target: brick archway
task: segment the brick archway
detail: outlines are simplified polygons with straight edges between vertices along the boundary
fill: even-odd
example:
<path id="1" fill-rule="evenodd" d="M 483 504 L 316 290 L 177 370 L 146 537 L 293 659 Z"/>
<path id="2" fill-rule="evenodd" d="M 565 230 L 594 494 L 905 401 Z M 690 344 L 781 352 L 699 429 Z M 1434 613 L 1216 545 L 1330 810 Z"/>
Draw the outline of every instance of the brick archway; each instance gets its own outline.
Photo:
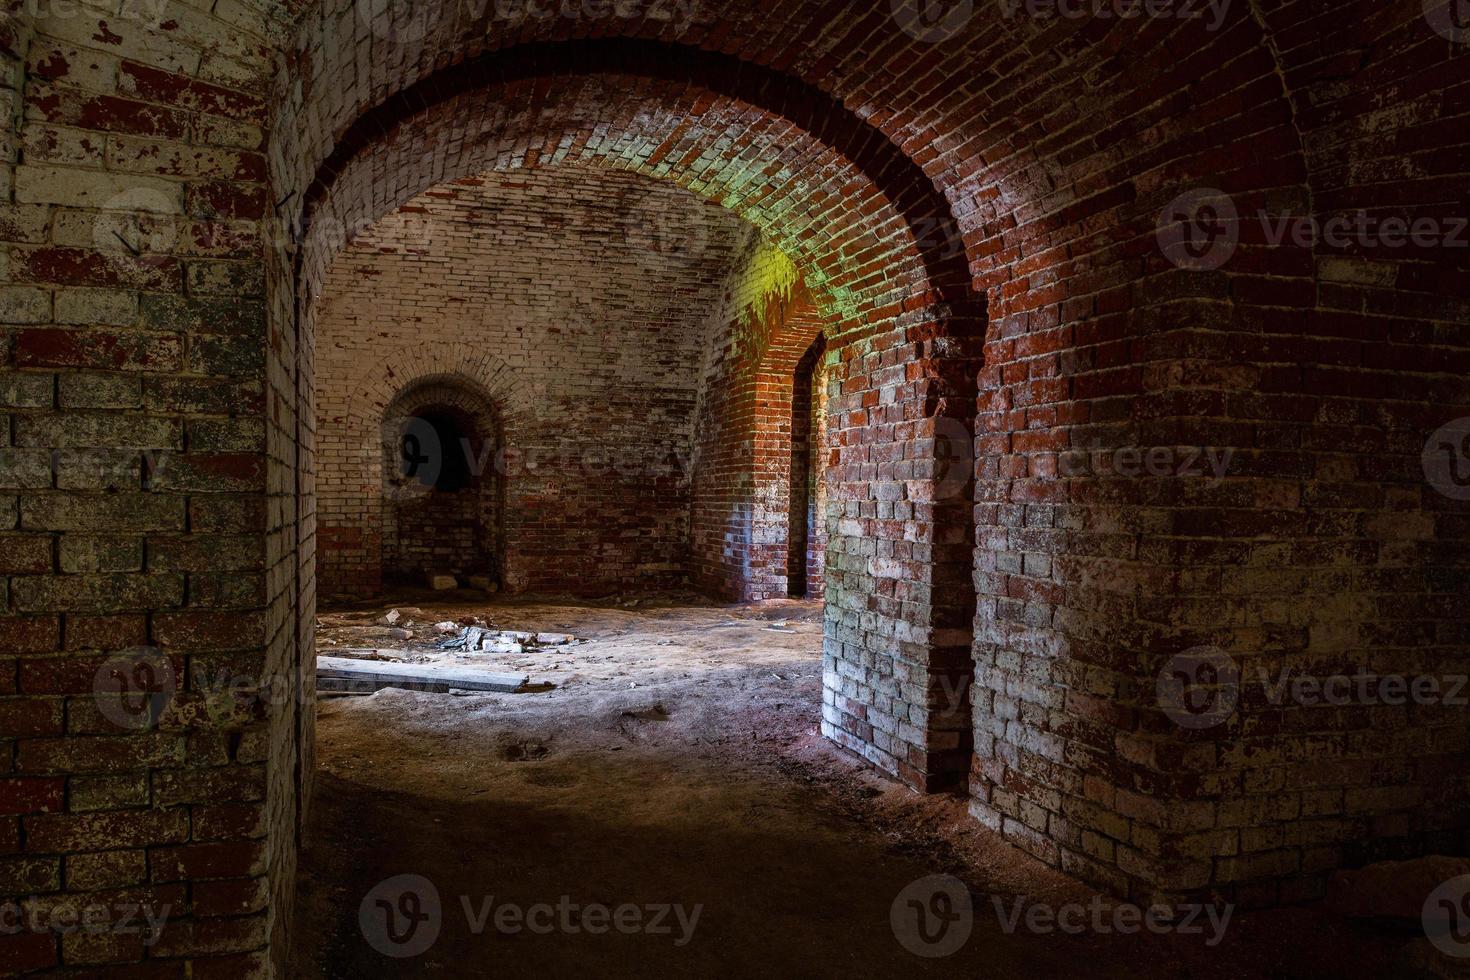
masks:
<path id="1" fill-rule="evenodd" d="M 502 522 L 505 480 L 497 459 L 504 445 L 496 406 L 467 379 L 442 375 L 420 379 L 403 387 L 385 411 L 379 427 L 381 546 L 378 565 L 383 583 L 430 585 L 440 578 L 452 579 L 462 586 L 489 588 L 498 584 L 503 574 Z"/>
<path id="2" fill-rule="evenodd" d="M 974 816 L 1043 859 L 1119 893 L 1168 896 L 1204 888 L 1261 902 L 1308 898 L 1323 869 L 1463 841 L 1465 713 L 1366 707 L 1352 716 L 1251 711 L 1236 728 L 1184 738 L 1150 696 L 1160 663 L 1197 642 L 1218 642 L 1266 667 L 1454 664 L 1464 633 L 1464 508 L 1427 488 L 1418 457 L 1430 432 L 1467 411 L 1463 250 L 1328 253 L 1246 238 L 1232 263 L 1210 273 L 1173 268 L 1155 243 L 1159 211 L 1181 192 L 1209 184 L 1234 196 L 1243 211 L 1323 217 L 1388 201 L 1412 217 L 1440 214 L 1463 193 L 1466 54 L 1409 3 L 1235 5 L 1217 31 L 1200 21 L 1023 19 L 982 3 L 961 32 L 936 41 L 903 32 L 882 3 L 709 1 L 691 25 L 631 20 L 476 22 L 469 3 L 416 39 L 361 19 L 357 0 L 265 0 L 193 6 L 166 23 L 82 4 L 66 17 L 28 4 L 0 19 L 0 57 L 13 156 L 0 171 L 14 472 L 4 657 L 15 776 L 28 793 L 0 823 L 0 845 L 52 868 L 111 832 L 134 848 L 231 855 L 208 889 L 177 885 L 191 907 L 155 955 L 185 968 L 264 972 L 283 955 L 295 852 L 291 822 L 312 769 L 310 711 L 292 703 L 251 725 L 188 733 L 97 736 L 67 729 L 67 713 L 90 697 L 94 661 L 136 642 L 163 642 L 184 657 L 228 658 L 298 686 L 313 642 L 311 330 L 298 318 L 285 225 L 337 141 L 367 111 L 444 69 L 502 48 L 616 34 L 752 63 L 823 93 L 863 120 L 865 138 L 898 146 L 951 205 L 992 319 L 982 380 L 975 538 L 912 543 L 968 569 L 978 587 L 974 633 Z M 903 217 L 839 229 L 822 250 L 807 229 L 868 189 L 780 125 L 656 78 L 640 85 L 734 142 L 750 131 L 766 160 L 705 177 L 712 143 L 675 127 L 641 145 L 623 115 L 593 108 L 532 140 L 503 125 L 490 167 L 590 157 L 652 167 L 785 230 L 792 256 L 832 272 L 832 309 L 880 292 L 889 332 L 858 322 L 833 353 L 844 383 L 904 370 L 936 331 Z M 1242 466 L 1218 487 L 1058 469 L 1064 453 L 1180 444 L 1236 449 Z M 369 217 L 424 183 L 458 146 L 420 140 L 410 126 L 378 134 L 403 152 L 375 157 Z M 60 483 L 45 456 L 63 438 L 68 452 L 101 452 L 138 474 L 140 452 L 172 453 L 166 478 L 102 493 L 85 472 Z M 543 101 L 605 107 L 606 75 L 505 84 L 530 134 Z M 889 580 L 838 640 L 861 650 L 861 623 L 893 618 L 924 593 Z M 115 531 L 156 557 L 97 574 L 88 539 Z M 69 808 L 67 783 L 100 775 L 145 791 Z M 57 936 L 13 948 L 28 970 L 71 965 Z M 903 460 L 872 464 L 851 452 L 848 488 Z M 889 675 L 848 664 L 853 692 Z M 132 235 L 156 222 L 182 233 L 152 235 L 142 256 Z M 800 224 L 765 204 L 807 200 Z M 896 745 L 890 718 L 863 735 Z M 843 419 L 878 407 L 844 401 L 833 409 Z M 44 890 L 68 899 L 79 891 L 68 876 Z M 855 530 L 877 522 L 853 495 Z M 1276 804 L 1300 816 L 1287 837 Z M 159 197 L 111 199 L 144 184 Z M 241 801 L 218 807 L 216 780 Z"/>
<path id="3" fill-rule="evenodd" d="M 799 434 L 793 428 L 793 404 L 811 400 L 811 392 L 797 393 L 798 365 L 826 327 L 810 296 L 804 292 L 792 297 L 779 316 L 767 316 L 772 325 L 755 369 L 753 466 L 752 473 L 755 491 L 750 562 L 757 571 L 750 582 L 751 588 L 744 598 L 770 598 L 790 595 L 792 534 L 803 539 L 805 530 L 798 534 L 793 526 L 792 495 L 794 479 L 806 479 L 807 473 L 793 474 L 792 440 L 813 437 L 811 432 Z M 824 516 L 819 514 L 817 520 L 823 523 L 822 540 L 826 537 Z"/>
<path id="4" fill-rule="evenodd" d="M 473 374 L 463 373 L 464 361 L 452 360 L 457 352 L 440 347 L 429 349 L 403 349 L 403 360 L 385 368 L 381 376 L 360 384 L 342 424 L 333 428 L 331 441 L 320 448 L 319 465 L 331 465 L 342 485 L 318 500 L 318 590 L 329 596 L 378 594 L 389 572 L 389 551 L 403 552 L 392 544 L 407 531 L 399 526 L 401 509 L 424 495 L 404 492 L 393 485 L 388 470 L 386 440 L 421 409 L 451 411 L 461 418 L 470 446 L 437 446 L 440 455 L 462 453 L 481 499 L 478 509 L 486 535 L 472 542 L 484 560 L 474 569 L 455 567 L 452 556 L 445 572 L 484 575 L 496 581 L 503 570 L 502 512 L 504 488 L 500 455 L 504 445 L 502 413 L 489 387 L 499 379 L 493 358 L 475 352 L 487 370 Z M 382 399 L 383 387 L 396 384 L 388 401 Z M 435 370 L 436 364 L 453 364 L 451 369 Z"/>
<path id="5" fill-rule="evenodd" d="M 365 588 L 375 593 L 381 586 L 383 457 L 381 444 L 383 423 L 393 409 L 402 406 L 405 393 L 440 390 L 446 400 L 463 406 L 474 417 L 492 417 L 497 446 L 518 424 L 512 401 L 504 396 L 515 384 L 514 371 L 491 353 L 464 344 L 407 344 L 382 360 L 374 374 L 361 380 L 344 406 L 331 406 L 341 412 L 333 426 L 331 441 L 317 446 L 318 459 L 330 460 L 350 486 L 319 499 L 317 512 L 319 589 L 326 595 L 339 595 Z"/>
<path id="6" fill-rule="evenodd" d="M 356 165 L 382 143 L 394 143 L 448 108 L 459 121 L 476 118 L 472 107 L 490 94 L 512 107 L 526 94 L 530 107 L 556 105 L 542 95 L 547 87 L 575 79 L 598 79 L 618 90 L 618 100 L 640 112 L 649 106 L 684 108 L 678 135 L 698 145 L 694 124 L 714 108 L 712 100 L 757 112 L 769 134 L 778 121 L 790 137 L 828 149 L 849 184 L 859 180 L 869 185 L 856 192 L 844 189 L 865 210 L 898 217 L 909 236 L 908 248 L 885 245 L 871 259 L 891 263 L 907 251 L 922 263 L 917 292 L 904 298 L 908 309 L 924 303 L 945 305 L 952 316 L 983 318 L 983 298 L 976 294 L 960 229 L 948 200 L 906 152 L 835 98 L 786 74 L 720 53 L 652 41 L 610 38 L 520 45 L 461 61 L 387 97 L 352 122 L 306 184 L 300 209 L 308 240 L 318 208 Z M 691 152 L 667 137 L 646 159 L 630 164 L 687 185 Z M 736 191 L 722 202 L 759 226 L 769 230 L 772 224 Z M 772 144 L 758 148 L 754 161 L 770 166 L 781 155 Z M 780 194 L 795 201 L 818 192 L 813 187 Z M 396 185 L 414 180 L 413 169 L 395 170 Z M 626 135 L 645 144 L 649 136 L 628 125 Z M 338 213 L 347 229 L 358 215 Z M 536 159 L 524 158 L 517 165 L 535 165 Z M 684 151 L 682 160 L 672 157 L 676 147 Z M 841 205 L 826 217 L 840 217 Z"/>
<path id="7" fill-rule="evenodd" d="M 480 172 L 573 163 L 634 171 L 678 183 L 722 204 L 761 230 L 800 267 L 809 295 L 830 328 L 833 369 L 844 393 L 834 401 L 830 439 L 847 447 L 831 471 L 826 594 L 829 704 L 822 727 L 829 736 L 913 785 L 928 789 L 957 785 L 970 769 L 968 703 L 942 693 L 962 689 L 970 671 L 970 630 L 975 610 L 970 550 L 973 522 L 970 467 L 977 371 L 985 332 L 984 300 L 974 292 L 962 240 L 946 199 L 900 148 L 833 98 L 791 77 L 724 56 L 647 42 L 605 40 L 527 47 L 462 62 L 386 100 L 350 124 L 301 195 L 304 242 L 295 261 L 302 336 L 310 343 L 312 302 L 332 257 L 358 229 L 430 185 Z M 749 305 L 761 310 L 783 289 L 758 265 L 747 282 Z M 813 182 L 816 173 L 832 185 L 836 173 L 841 194 Z M 732 144 L 728 134 L 738 121 L 746 138 Z M 903 503 L 898 517 L 881 501 Z"/>

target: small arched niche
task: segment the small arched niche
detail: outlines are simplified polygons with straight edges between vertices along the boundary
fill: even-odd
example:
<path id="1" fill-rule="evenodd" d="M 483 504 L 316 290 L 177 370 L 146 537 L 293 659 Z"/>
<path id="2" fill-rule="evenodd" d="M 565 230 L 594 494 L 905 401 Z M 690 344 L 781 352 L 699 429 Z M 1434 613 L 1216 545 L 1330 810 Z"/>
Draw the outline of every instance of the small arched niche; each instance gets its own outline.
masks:
<path id="1" fill-rule="evenodd" d="M 445 576 L 453 576 L 461 587 L 498 587 L 501 574 L 501 519 L 503 488 L 497 464 L 501 439 L 498 416 L 490 400 L 465 381 L 446 377 L 419 381 L 400 392 L 386 408 L 381 426 L 382 475 L 382 578 L 385 585 L 425 585 Z"/>

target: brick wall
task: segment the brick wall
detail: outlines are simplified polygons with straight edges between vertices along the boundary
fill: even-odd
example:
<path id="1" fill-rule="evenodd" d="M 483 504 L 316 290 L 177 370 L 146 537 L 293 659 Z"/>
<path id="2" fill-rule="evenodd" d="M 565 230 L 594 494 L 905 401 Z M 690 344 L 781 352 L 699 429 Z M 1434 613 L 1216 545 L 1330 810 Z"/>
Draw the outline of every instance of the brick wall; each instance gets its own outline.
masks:
<path id="1" fill-rule="evenodd" d="M 1438 31 L 1422 2 L 1232 4 L 1223 21 L 1040 19 L 982 4 L 952 37 L 899 28 L 888 4 L 704 2 L 692 24 L 623 17 L 471 22 L 496 5 L 451 5 L 422 32 L 362 18 L 353 0 L 188 3 L 152 19 L 79 6 L 7 7 L 1 23 L 0 321 L 4 334 L 4 670 L 0 672 L 0 895 L 38 895 L 47 906 L 120 891 L 178 905 L 176 926 L 143 966 L 203 975 L 264 973 L 284 950 L 295 843 L 310 777 L 317 344 L 313 308 L 345 225 L 374 220 L 448 179 L 574 162 L 668 178 L 736 212 L 797 263 L 827 325 L 830 408 L 825 732 L 919 786 L 969 771 L 976 816 L 1051 863 L 1120 891 L 1169 895 L 1206 888 L 1264 902 L 1311 895 L 1322 870 L 1384 854 L 1466 849 L 1465 716 L 1440 706 L 1289 709 L 1247 700 L 1229 723 L 1201 733 L 1171 723 L 1152 694 L 1161 669 L 1183 649 L 1213 644 L 1248 668 L 1444 675 L 1464 670 L 1466 505 L 1427 486 L 1419 457 L 1432 431 L 1469 413 L 1464 249 L 1272 245 L 1252 219 L 1232 260 L 1217 269 L 1177 269 L 1159 250 L 1158 215 L 1180 193 L 1203 186 L 1227 192 L 1241 214 L 1328 216 L 1362 206 L 1412 219 L 1459 217 L 1470 48 Z M 138 643 L 303 693 L 240 718 L 193 713 L 143 732 L 104 732 L 91 714 L 97 663 Z M 1127 476 L 1093 462 L 1153 448 L 1234 450 L 1221 481 Z M 5 960 L 35 969 L 139 960 L 144 950 L 24 934 L 0 939 Z M 935 436 L 979 432 L 975 488 L 944 477 Z M 493 392 L 496 362 L 448 343 L 402 354 L 414 372 L 471 362 Z M 312 236 L 295 248 L 280 231 L 306 215 Z M 144 482 L 145 452 L 170 462 Z"/>
<path id="2" fill-rule="evenodd" d="M 496 561 L 508 590 L 593 594 L 678 586 L 687 580 L 691 437 L 708 319 L 735 253 L 750 233 L 735 217 L 665 184 L 632 175 L 568 168 L 464 180 L 423 193 L 343 251 L 327 278 L 316 321 L 322 588 L 336 594 L 377 585 L 386 545 L 381 538 L 385 512 L 380 429 L 389 402 L 426 377 L 460 377 L 478 389 L 496 417 L 500 442 L 488 456 L 477 446 L 473 463 L 500 484 L 502 541 Z"/>
<path id="3" fill-rule="evenodd" d="M 1463 362 L 1464 290 L 1439 287 L 1466 256 L 1457 249 L 1332 250 L 1271 244 L 1262 216 L 1329 215 L 1362 205 L 1382 215 L 1444 216 L 1444 169 L 1413 149 L 1422 113 L 1464 113 L 1462 100 L 1427 80 L 1463 76 L 1466 53 L 1433 34 L 1417 4 L 1372 9 L 1366 35 L 1304 2 L 1281 7 L 1265 25 L 1244 9 L 1213 36 L 1196 25 L 1148 24 L 1126 47 L 1132 58 L 1178 43 L 1196 55 L 1160 63 L 1147 85 L 1174 96 L 1142 105 L 1125 86 L 1092 95 L 1087 113 L 1069 109 L 1067 87 L 1026 93 L 990 122 L 1017 131 L 1049 112 L 1067 120 L 1056 136 L 974 164 L 968 189 L 1036 174 L 1043 183 L 1013 190 L 1036 198 L 1058 185 L 1029 167 L 1059 145 L 1089 147 L 1067 158 L 1079 194 L 986 241 L 981 275 L 996 303 L 981 383 L 977 540 L 972 813 L 1044 859 L 1117 891 L 1146 898 L 1212 891 L 1246 903 L 1292 901 L 1320 894 L 1325 870 L 1382 856 L 1464 848 L 1463 718 L 1443 705 L 1271 703 L 1258 679 L 1399 673 L 1443 680 L 1465 670 L 1462 602 L 1465 567 L 1443 551 L 1465 531 L 1454 505 L 1425 482 L 1419 455 L 1435 426 L 1465 414 L 1467 387 L 1444 372 Z M 1159 218 L 1176 194 L 1201 187 L 1223 190 L 1241 216 L 1238 248 L 1220 268 L 1177 268 L 1160 249 Z M 1161 709 L 1158 682 L 1180 656 L 1205 647 L 1229 656 L 1243 676 L 1239 708 L 1215 727 L 1184 728 Z M 1089 25 L 1033 24 L 1025 75 L 1049 72 L 1047 52 L 1070 38 L 1080 46 L 1073 72 L 1101 71 L 1107 48 L 1082 43 Z M 1184 461 L 1209 449 L 1230 460 L 1218 479 Z M 1407 164 L 1423 172 L 1390 192 L 1374 180 Z M 1127 462 L 1157 450 L 1170 462 L 1156 474 Z M 1390 112 L 1375 94 L 1387 90 L 1408 100 Z M 1009 209 L 1000 201 L 986 220 L 1004 228 Z M 1364 65 L 1362 77 L 1339 71 L 1345 59 Z"/>
<path id="4" fill-rule="evenodd" d="M 334 595 L 381 587 L 386 563 L 402 555 L 400 503 L 383 489 L 382 419 L 403 413 L 385 403 L 423 381 L 423 371 L 396 361 L 404 351 L 443 346 L 432 377 L 464 377 L 481 395 L 503 443 L 474 462 L 497 480 L 503 497 L 496 565 L 510 590 L 592 593 L 694 583 L 719 595 L 752 599 L 786 597 L 793 401 L 798 362 L 823 326 L 789 259 L 723 211 L 638 176 L 561 166 L 533 174 L 489 175 L 434 188 L 357 238 L 330 270 L 315 318 L 319 345 L 318 406 L 322 589 Z M 486 354 L 495 360 L 494 379 L 481 377 Z"/>
<path id="5" fill-rule="evenodd" d="M 787 571 L 791 509 L 792 412 L 797 362 L 825 325 L 790 258 L 768 243 L 756 240 L 730 274 L 721 307 L 712 318 L 695 445 L 691 561 L 694 583 L 713 594 L 749 601 L 788 596 Z"/>
<path id="6" fill-rule="evenodd" d="M 0 937 L 0 960 L 8 970 L 112 968 L 151 957 L 159 974 L 199 958 L 198 976 L 219 968 L 242 976 L 264 965 L 262 951 L 282 931 L 294 852 L 291 827 L 298 806 L 294 674 L 269 679 L 295 660 L 291 577 L 279 575 L 287 515 L 266 508 L 270 411 L 262 356 L 269 345 L 260 204 L 267 198 L 262 79 L 270 70 L 272 28 L 241 10 L 179 9 L 167 25 L 137 9 L 112 16 L 88 7 L 32 6 L 0 15 L 0 95 L 5 123 L 0 185 L 0 322 L 3 326 L 3 588 L 0 599 L 0 893 L 46 921 L 89 906 L 144 905 L 169 923 L 150 950 L 137 934 L 26 931 Z M 142 699 L 144 683 L 173 696 Z M 285 698 L 262 697 L 267 684 Z"/>

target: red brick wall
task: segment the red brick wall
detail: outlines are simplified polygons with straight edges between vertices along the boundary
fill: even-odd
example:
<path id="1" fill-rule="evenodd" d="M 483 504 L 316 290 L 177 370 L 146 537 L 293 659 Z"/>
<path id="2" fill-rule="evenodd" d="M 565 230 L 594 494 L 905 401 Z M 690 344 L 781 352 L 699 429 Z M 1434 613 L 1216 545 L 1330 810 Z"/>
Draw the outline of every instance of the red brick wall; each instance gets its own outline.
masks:
<path id="1" fill-rule="evenodd" d="M 294 858 L 292 825 L 302 796 L 296 783 L 295 633 L 304 619 L 294 612 L 295 512 L 267 506 L 271 464 L 293 400 L 280 403 L 265 370 L 267 348 L 294 365 L 296 354 L 270 333 L 260 215 L 267 198 L 263 85 L 274 46 L 262 24 L 229 24 L 192 7 L 167 28 L 142 14 L 34 6 L 0 16 L 0 98 L 4 120 L 0 175 L 0 356 L 4 357 L 1 517 L 0 660 L 0 894 L 48 920 L 53 911 L 133 901 L 169 917 L 162 939 L 146 951 L 140 936 L 53 931 L 0 936 L 0 961 L 6 970 L 113 968 L 151 956 L 156 976 L 198 959 L 243 976 L 261 965 L 272 936 L 280 938 Z M 106 693 L 135 676 L 124 667 L 142 656 L 177 690 L 153 715 L 121 711 L 128 703 Z M 278 671 L 279 704 L 254 693 Z"/>
<path id="2" fill-rule="evenodd" d="M 691 561 L 694 583 L 707 591 L 734 599 L 753 601 L 787 596 L 793 398 L 797 360 L 824 327 L 792 261 L 767 243 L 756 241 L 729 278 L 722 307 L 713 318 L 695 443 Z"/>
<path id="3" fill-rule="evenodd" d="M 1463 634 L 1463 563 L 1446 560 L 1444 547 L 1464 534 L 1463 514 L 1425 483 L 1419 456 L 1436 425 L 1465 414 L 1464 347 L 1453 324 L 1465 315 L 1461 250 L 1271 247 L 1261 218 L 1375 206 L 1382 215 L 1444 216 L 1446 157 L 1415 152 L 1415 139 L 1442 145 L 1413 120 L 1465 111 L 1446 79 L 1463 76 L 1466 54 L 1429 30 L 1417 5 L 1348 10 L 1284 6 L 1264 25 L 1242 14 L 1212 36 L 1199 25 L 1146 24 L 1127 46 L 1159 100 L 1107 85 L 1076 111 L 1066 86 L 1036 87 L 1007 102 L 989 124 L 1015 132 L 1051 113 L 1050 136 L 960 167 L 980 190 L 1035 175 L 1032 198 L 1060 184 L 1031 166 L 1065 145 L 1067 199 L 1015 217 L 1003 197 L 989 203 L 981 274 L 996 302 L 982 383 L 975 645 L 973 813 L 1046 860 L 1117 890 L 1145 897 L 1211 889 L 1250 903 L 1316 896 L 1325 869 L 1384 855 L 1464 848 L 1463 717 L 1442 706 L 1270 704 L 1256 678 L 1374 673 L 1451 676 L 1464 671 Z M 1175 195 L 1200 186 L 1226 191 L 1240 215 L 1240 246 L 1220 268 L 1178 269 L 1160 249 L 1159 218 Z M 1244 674 L 1240 708 L 1216 728 L 1182 729 L 1161 708 L 1157 682 L 1175 657 L 1200 646 L 1223 650 Z M 1104 68 L 1110 47 L 1086 42 L 1101 24 L 1038 24 L 1034 53 L 1014 70 L 1039 78 L 1058 44 L 1077 44 L 1076 78 Z M 1234 453 L 1223 479 L 1119 473 L 1114 452 L 1160 448 L 1182 464 L 1185 452 Z M 1423 172 L 1391 190 L 1378 183 L 1408 166 Z M 1384 91 L 1406 99 L 1403 108 L 1384 108 Z"/>

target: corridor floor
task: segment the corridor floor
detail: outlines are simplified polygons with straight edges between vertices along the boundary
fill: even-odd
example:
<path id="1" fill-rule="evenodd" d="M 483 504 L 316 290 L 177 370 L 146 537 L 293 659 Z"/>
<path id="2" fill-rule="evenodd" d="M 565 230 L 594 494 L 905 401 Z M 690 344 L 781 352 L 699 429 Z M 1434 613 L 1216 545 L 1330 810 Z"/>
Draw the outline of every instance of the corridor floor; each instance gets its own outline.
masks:
<path id="1" fill-rule="evenodd" d="M 1404 939 L 1309 908 L 1233 913 L 1222 933 L 1203 916 L 1190 934 L 1111 931 L 1100 897 L 977 827 L 958 797 L 919 797 L 854 760 L 819 736 L 821 606 L 805 601 L 729 607 L 654 600 L 637 606 L 443 602 L 411 596 L 393 626 L 377 622 L 390 605 L 323 613 L 318 650 L 334 655 L 393 644 L 424 655 L 439 623 L 483 621 L 497 628 L 572 633 L 575 645 L 480 656 L 486 667 L 529 673 L 537 693 L 462 696 L 394 691 L 320 702 L 316 785 L 300 872 L 292 974 L 299 977 L 617 977 L 778 975 L 796 977 L 1328 977 L 1389 975 Z M 935 875 L 953 875 L 968 887 L 970 914 L 944 896 Z M 1077 933 L 1046 925 L 1054 920 L 1090 923 Z"/>

